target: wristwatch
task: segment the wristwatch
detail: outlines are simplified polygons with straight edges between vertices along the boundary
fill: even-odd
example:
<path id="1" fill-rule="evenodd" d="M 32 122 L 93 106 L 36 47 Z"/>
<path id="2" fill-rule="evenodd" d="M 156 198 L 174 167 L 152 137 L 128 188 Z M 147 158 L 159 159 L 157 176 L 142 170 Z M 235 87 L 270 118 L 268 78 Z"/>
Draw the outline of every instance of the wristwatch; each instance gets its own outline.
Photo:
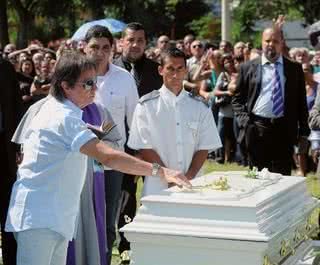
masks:
<path id="1" fill-rule="evenodd" d="M 152 171 L 151 175 L 153 176 L 157 176 L 161 167 L 158 163 L 152 163 Z"/>

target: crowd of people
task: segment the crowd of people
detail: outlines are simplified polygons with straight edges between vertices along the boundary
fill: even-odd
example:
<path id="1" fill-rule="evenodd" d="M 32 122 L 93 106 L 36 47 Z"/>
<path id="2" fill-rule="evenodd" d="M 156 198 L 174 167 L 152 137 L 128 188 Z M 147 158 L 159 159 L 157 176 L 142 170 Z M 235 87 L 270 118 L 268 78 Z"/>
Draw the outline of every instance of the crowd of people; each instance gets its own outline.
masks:
<path id="1" fill-rule="evenodd" d="M 0 154 L 5 166 L 1 178 L 1 217 L 2 249 L 4 265 L 23 264 L 52 264 L 100 265 L 111 264 L 113 246 L 120 228 L 134 219 L 137 206 L 137 176 L 155 176 L 144 178 L 143 194 L 148 195 L 160 192 L 170 186 L 170 182 L 189 187 L 189 181 L 198 176 L 206 159 L 212 159 L 219 163 L 236 162 L 240 165 L 291 175 L 292 169 L 297 169 L 297 174 L 306 176 L 307 172 L 314 169 L 320 146 L 310 145 L 309 134 L 319 136 L 320 124 L 320 59 L 320 51 L 311 51 L 304 47 L 287 47 L 282 31 L 284 17 L 280 16 L 272 26 L 263 30 L 261 47 L 252 47 L 252 43 L 222 41 L 218 44 L 198 39 L 190 33 L 181 40 L 172 40 L 166 35 L 159 36 L 154 45 L 148 44 L 145 30 L 142 24 L 134 22 L 127 25 L 119 39 L 115 38 L 106 27 L 97 25 L 89 29 L 84 39 L 77 42 L 70 40 L 63 41 L 54 49 L 46 48 L 38 41 L 19 51 L 11 43 L 4 47 L 0 61 L 0 140 L 4 147 Z M 130 243 L 120 231 L 119 250 L 123 264 L 128 264 L 130 257 Z"/>

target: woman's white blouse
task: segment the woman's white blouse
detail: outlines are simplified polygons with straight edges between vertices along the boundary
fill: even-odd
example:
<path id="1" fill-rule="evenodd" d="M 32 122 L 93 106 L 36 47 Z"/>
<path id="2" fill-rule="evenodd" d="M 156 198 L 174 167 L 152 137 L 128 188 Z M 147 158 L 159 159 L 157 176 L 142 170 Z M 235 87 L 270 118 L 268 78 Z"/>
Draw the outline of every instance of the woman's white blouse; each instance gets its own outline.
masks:
<path id="1" fill-rule="evenodd" d="M 86 125 L 82 120 L 82 110 L 68 100 L 61 102 L 57 101 L 55 98 L 51 98 L 43 105 L 38 113 L 33 119 L 30 126 L 26 132 L 24 146 L 24 156 L 23 161 L 18 170 L 17 179 L 13 187 L 6 225 L 6 230 L 17 232 L 30 229 L 41 228 L 45 228 L 50 229 L 59 233 L 71 241 L 74 234 L 75 226 L 79 208 L 80 195 L 84 184 L 88 157 L 80 152 L 80 148 L 87 142 L 96 137 L 91 131 L 87 129 Z"/>

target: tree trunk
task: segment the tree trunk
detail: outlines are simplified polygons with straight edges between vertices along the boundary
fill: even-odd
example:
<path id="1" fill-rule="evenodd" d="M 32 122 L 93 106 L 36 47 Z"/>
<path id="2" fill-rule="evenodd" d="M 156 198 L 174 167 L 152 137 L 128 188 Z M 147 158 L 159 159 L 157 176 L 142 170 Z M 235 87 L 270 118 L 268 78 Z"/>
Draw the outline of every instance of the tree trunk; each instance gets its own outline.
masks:
<path id="1" fill-rule="evenodd" d="M 170 34 L 170 39 L 175 40 L 176 38 L 176 24 L 175 19 L 171 25 Z"/>
<path id="2" fill-rule="evenodd" d="M 32 17 L 29 13 L 25 12 L 19 14 L 19 30 L 17 40 L 17 47 L 18 49 L 25 48 L 27 47 L 29 39 L 30 41 L 31 39 L 31 34 L 34 27 L 33 26 L 34 22 Z"/>
<path id="3" fill-rule="evenodd" d="M 92 17 L 94 20 L 101 19 L 105 18 L 104 17 L 104 12 L 102 8 L 100 7 L 94 7 L 94 5 L 91 9 Z"/>
<path id="4" fill-rule="evenodd" d="M 22 1 L 20 0 L 11 0 L 11 3 L 17 12 L 19 19 L 19 28 L 17 40 L 17 48 L 19 49 L 24 48 L 27 46 L 28 42 L 30 39 L 31 34 L 34 27 L 34 21 L 33 14 L 24 6 Z"/>
<path id="5" fill-rule="evenodd" d="M 0 47 L 4 48 L 5 45 L 9 43 L 8 26 L 7 7 L 7 0 L 0 0 Z"/>

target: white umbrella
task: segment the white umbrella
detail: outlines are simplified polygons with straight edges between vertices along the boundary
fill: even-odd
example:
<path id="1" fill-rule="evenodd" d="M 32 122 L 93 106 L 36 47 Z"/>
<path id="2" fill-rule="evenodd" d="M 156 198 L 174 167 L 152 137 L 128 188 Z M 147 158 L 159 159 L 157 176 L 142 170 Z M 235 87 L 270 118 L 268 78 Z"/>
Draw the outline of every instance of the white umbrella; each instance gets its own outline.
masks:
<path id="1" fill-rule="evenodd" d="M 115 33 L 123 31 L 123 30 L 126 26 L 127 25 L 123 22 L 122 21 L 110 18 L 106 18 L 108 19 L 103 19 L 91 21 L 84 24 L 80 26 L 77 30 L 73 35 L 71 39 L 77 41 L 82 40 L 84 39 L 87 32 L 91 27 L 95 25 L 99 25 L 107 27 L 110 31 L 111 33 Z"/>

